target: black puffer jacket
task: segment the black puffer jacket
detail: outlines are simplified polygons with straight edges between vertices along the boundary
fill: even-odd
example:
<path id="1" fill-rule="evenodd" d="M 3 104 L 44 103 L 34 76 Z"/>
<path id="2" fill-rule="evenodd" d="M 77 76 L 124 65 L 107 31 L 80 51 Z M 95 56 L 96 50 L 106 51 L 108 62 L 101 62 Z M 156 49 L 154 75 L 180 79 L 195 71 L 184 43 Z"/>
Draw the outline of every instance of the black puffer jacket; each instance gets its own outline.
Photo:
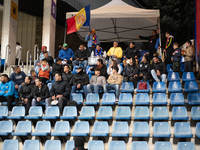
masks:
<path id="1" fill-rule="evenodd" d="M 26 99 L 32 99 L 33 96 L 32 95 L 31 91 L 33 87 L 33 85 L 31 84 L 25 84 L 21 86 L 18 93 L 19 95 L 20 100 L 22 98 L 26 98 L 24 99 L 28 98 Z"/>
<path id="2" fill-rule="evenodd" d="M 137 71 L 138 76 L 140 74 L 151 76 L 151 72 L 152 66 L 147 62 L 148 63 L 141 62 L 138 66 Z"/>
<path id="3" fill-rule="evenodd" d="M 87 74 L 85 72 L 81 71 L 80 72 L 74 75 L 72 79 L 70 84 L 75 85 L 81 84 L 81 88 L 82 87 L 85 85 L 89 84 L 89 78 Z"/>
<path id="4" fill-rule="evenodd" d="M 160 60 L 159 61 L 158 63 L 154 63 L 153 62 L 152 67 L 155 71 L 159 70 L 161 75 L 164 74 L 168 73 L 167 72 L 166 68 L 166 64 Z"/>
<path id="5" fill-rule="evenodd" d="M 63 80 L 68 82 L 69 84 L 70 82 L 71 78 L 72 80 L 73 74 L 70 72 L 67 73 L 67 75 L 64 71 L 62 74 L 62 78 Z"/>
<path id="6" fill-rule="evenodd" d="M 134 67 L 134 65 L 127 64 L 124 69 L 122 75 L 125 76 L 132 77 L 136 74 L 138 73 L 137 68 L 138 67 Z"/>
<path id="7" fill-rule="evenodd" d="M 87 60 L 90 55 L 89 51 L 87 49 L 83 50 L 77 49 L 79 50 L 76 50 L 74 57 L 75 61 L 78 57 L 79 59 L 84 58 L 82 59 Z"/>
<path id="8" fill-rule="evenodd" d="M 138 48 L 137 47 L 133 47 L 133 48 L 128 47 L 124 52 L 124 57 L 125 55 L 128 59 L 133 58 L 136 56 L 139 58 L 141 55 Z"/>
<path id="9" fill-rule="evenodd" d="M 59 95 L 63 95 L 64 97 L 68 99 L 70 96 L 71 89 L 69 83 L 67 81 L 61 80 L 62 81 L 57 81 L 52 84 L 52 87 L 50 91 L 50 97 L 54 96 L 55 94 L 55 96 Z"/>
<path id="10" fill-rule="evenodd" d="M 54 75 L 58 72 L 61 73 L 63 72 L 63 68 L 62 65 L 55 63 L 54 62 L 52 72 L 52 76 L 56 76 Z"/>
<path id="11" fill-rule="evenodd" d="M 42 86 L 40 90 L 39 89 L 37 86 L 34 86 L 32 90 L 32 92 L 33 98 L 38 99 L 36 98 L 41 97 L 42 101 L 43 100 L 50 97 L 49 90 L 47 86 L 48 85 L 42 84 Z"/>

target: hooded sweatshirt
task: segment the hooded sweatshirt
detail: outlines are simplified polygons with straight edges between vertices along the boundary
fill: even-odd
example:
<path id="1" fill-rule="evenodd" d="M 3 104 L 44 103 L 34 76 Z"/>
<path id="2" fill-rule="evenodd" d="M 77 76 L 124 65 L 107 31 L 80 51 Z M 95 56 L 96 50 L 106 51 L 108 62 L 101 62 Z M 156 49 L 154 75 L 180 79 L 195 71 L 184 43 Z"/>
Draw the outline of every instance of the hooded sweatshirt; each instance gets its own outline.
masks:
<path id="1" fill-rule="evenodd" d="M 21 58 L 22 48 L 20 45 L 17 45 L 16 48 L 16 56 L 15 56 L 17 59 Z"/>

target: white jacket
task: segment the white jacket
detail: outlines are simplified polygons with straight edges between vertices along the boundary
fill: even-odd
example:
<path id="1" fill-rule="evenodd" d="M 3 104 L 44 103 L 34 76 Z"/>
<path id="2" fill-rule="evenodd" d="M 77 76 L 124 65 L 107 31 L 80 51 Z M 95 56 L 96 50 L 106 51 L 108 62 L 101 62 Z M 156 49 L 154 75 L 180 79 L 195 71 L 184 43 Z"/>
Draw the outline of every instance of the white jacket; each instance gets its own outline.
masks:
<path id="1" fill-rule="evenodd" d="M 20 57 L 21 59 L 22 47 L 19 45 L 17 45 L 16 48 L 16 53 L 15 57 L 19 59 Z"/>

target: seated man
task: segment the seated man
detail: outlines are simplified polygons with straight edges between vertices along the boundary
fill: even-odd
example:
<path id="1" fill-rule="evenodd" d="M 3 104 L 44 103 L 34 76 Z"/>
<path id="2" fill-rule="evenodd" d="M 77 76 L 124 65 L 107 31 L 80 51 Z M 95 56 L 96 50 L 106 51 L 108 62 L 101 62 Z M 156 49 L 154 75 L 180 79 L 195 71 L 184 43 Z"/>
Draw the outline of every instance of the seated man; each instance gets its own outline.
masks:
<path id="1" fill-rule="evenodd" d="M 89 55 L 90 57 L 90 53 L 89 52 L 83 44 L 81 44 L 78 50 L 76 50 L 74 57 L 75 60 L 72 62 L 73 66 L 79 65 L 82 64 L 83 66 L 83 70 L 85 71 L 87 66 L 88 60 L 87 62 Z"/>
<path id="2" fill-rule="evenodd" d="M 102 48 L 100 44 L 97 44 L 95 51 L 95 55 L 94 53 L 95 57 L 99 56 L 100 57 L 106 57 L 104 54 L 104 50 Z M 105 52 L 106 52 L 106 51 L 105 50 Z"/>
<path id="3" fill-rule="evenodd" d="M 95 70 L 95 75 L 93 75 L 90 81 L 90 84 L 87 85 L 87 89 L 88 93 L 92 93 L 94 91 L 96 93 L 97 93 L 101 90 L 102 90 L 104 85 L 106 85 L 106 78 L 103 76 L 101 76 L 100 71 L 100 69 L 99 68 L 95 68 L 94 72 Z"/>
<path id="4" fill-rule="evenodd" d="M 59 56 L 57 57 L 59 57 L 65 61 L 68 63 L 66 64 L 72 64 L 73 59 L 74 57 L 74 53 L 72 49 L 68 47 L 68 44 L 66 43 L 63 44 L 63 50 L 62 48 L 59 52 Z"/>
<path id="5" fill-rule="evenodd" d="M 53 56 L 48 56 L 50 55 L 46 52 L 44 52 L 44 56 L 47 61 L 50 67 L 51 66 L 52 66 L 54 62 L 53 58 L 51 57 Z"/>
<path id="6" fill-rule="evenodd" d="M 19 99 L 16 99 L 16 105 L 19 105 L 19 103 L 22 103 L 26 105 L 26 109 L 25 114 L 28 115 L 29 108 L 31 107 L 32 97 L 32 93 L 31 93 L 33 86 L 33 84 L 31 84 L 32 80 L 33 79 L 29 76 L 26 76 L 25 80 L 25 84 L 21 86 L 19 92 L 18 91 L 19 97 Z"/>
<path id="7" fill-rule="evenodd" d="M 49 64 L 48 64 L 46 59 L 43 59 L 41 63 L 41 66 L 37 68 L 38 75 L 42 80 L 43 83 L 46 83 L 47 80 L 49 80 L 50 74 L 50 68 Z"/>
<path id="8" fill-rule="evenodd" d="M 7 102 L 7 106 L 9 111 L 9 115 L 11 114 L 12 108 L 12 101 L 13 103 L 15 99 L 18 98 L 18 94 L 17 91 L 14 86 L 14 82 L 10 79 L 9 79 L 7 74 L 2 74 L 1 76 L 0 91 L 0 102 Z"/>
<path id="9" fill-rule="evenodd" d="M 65 65 L 64 68 L 64 72 L 62 74 L 62 78 L 63 80 L 68 82 L 69 84 L 71 79 L 72 79 L 73 75 L 70 71 L 70 67 L 67 65 Z"/>
<path id="10" fill-rule="evenodd" d="M 42 84 L 42 80 L 39 76 L 35 81 L 35 85 L 32 90 L 32 94 L 33 98 L 32 101 L 32 106 L 36 106 L 36 104 L 40 102 L 44 102 L 46 103 L 46 107 L 45 108 L 49 107 L 48 106 L 48 99 L 50 95 L 49 92 L 49 90 L 46 84 Z"/>
<path id="11" fill-rule="evenodd" d="M 62 59 L 58 57 L 57 59 L 56 57 L 56 63 L 53 64 L 52 72 L 52 76 L 55 76 L 55 73 L 60 72 L 58 73 L 62 73 L 63 72 Z"/>
<path id="12" fill-rule="evenodd" d="M 118 59 L 119 63 L 120 62 L 123 54 L 122 48 L 120 47 L 118 47 L 118 42 L 114 42 L 113 44 L 113 48 L 112 46 L 107 53 L 107 56 L 110 56 L 108 57 L 112 56 L 114 58 Z"/>
<path id="13" fill-rule="evenodd" d="M 14 71 L 10 76 L 11 80 L 14 82 L 16 90 L 17 89 L 20 87 L 18 86 L 24 84 L 24 79 L 25 81 L 26 74 L 22 71 L 21 70 L 19 66 L 14 66 Z"/>
<path id="14" fill-rule="evenodd" d="M 97 65 L 93 67 L 90 67 L 90 70 L 93 71 L 97 68 L 100 69 L 100 75 L 103 76 L 107 77 L 107 66 L 103 64 L 103 60 L 102 59 L 98 59 L 97 61 Z"/>
<path id="15" fill-rule="evenodd" d="M 154 68 L 151 70 L 151 74 L 152 76 L 156 82 L 160 82 L 160 80 L 163 82 L 167 81 L 166 80 L 166 75 L 167 71 L 166 68 L 166 64 L 163 62 L 157 57 L 153 57 L 153 62 L 152 66 Z"/>
<path id="16" fill-rule="evenodd" d="M 84 72 L 83 71 L 83 67 L 78 67 L 77 70 L 77 74 L 75 74 L 71 80 L 71 84 L 73 85 L 71 91 L 71 93 L 75 93 L 77 89 L 78 90 L 82 90 L 84 91 L 84 95 L 86 99 L 87 93 L 87 89 L 86 85 L 89 84 L 89 79 L 88 75 Z"/>
<path id="17" fill-rule="evenodd" d="M 70 93 L 71 89 L 69 84 L 68 82 L 63 80 L 62 78 L 62 74 L 60 73 L 56 73 L 55 76 L 55 81 L 57 81 L 53 83 L 50 91 L 50 98 L 48 98 L 48 106 L 50 106 L 53 104 L 50 102 L 55 101 L 53 102 L 58 102 L 57 104 L 59 105 L 60 113 L 61 115 L 63 111 L 64 102 L 68 102 L 66 101 L 70 99 Z"/>
<path id="18" fill-rule="evenodd" d="M 37 77 L 36 71 L 35 70 L 31 70 L 30 72 L 30 76 L 32 79 L 31 83 L 34 84 L 35 84 L 35 80 Z"/>
<path id="19" fill-rule="evenodd" d="M 118 67 L 113 67 L 112 71 L 113 73 L 114 74 L 110 75 L 107 81 L 109 84 L 110 85 L 104 85 L 104 92 L 107 93 L 108 93 L 109 90 L 115 90 L 116 92 L 116 101 L 117 103 L 119 99 L 120 87 L 123 81 L 123 79 L 122 75 L 118 74 Z"/>

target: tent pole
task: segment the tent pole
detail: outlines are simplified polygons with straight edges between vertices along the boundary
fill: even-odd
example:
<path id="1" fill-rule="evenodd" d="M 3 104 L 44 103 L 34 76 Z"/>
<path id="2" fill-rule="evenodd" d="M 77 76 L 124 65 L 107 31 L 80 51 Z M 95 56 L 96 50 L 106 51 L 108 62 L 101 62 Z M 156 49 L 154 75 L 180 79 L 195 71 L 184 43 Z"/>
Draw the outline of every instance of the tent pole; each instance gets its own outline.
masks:
<path id="1" fill-rule="evenodd" d="M 65 30 L 64 39 L 64 43 L 66 43 L 66 36 L 67 30 L 66 32 L 67 28 L 67 19 L 65 22 Z"/>

